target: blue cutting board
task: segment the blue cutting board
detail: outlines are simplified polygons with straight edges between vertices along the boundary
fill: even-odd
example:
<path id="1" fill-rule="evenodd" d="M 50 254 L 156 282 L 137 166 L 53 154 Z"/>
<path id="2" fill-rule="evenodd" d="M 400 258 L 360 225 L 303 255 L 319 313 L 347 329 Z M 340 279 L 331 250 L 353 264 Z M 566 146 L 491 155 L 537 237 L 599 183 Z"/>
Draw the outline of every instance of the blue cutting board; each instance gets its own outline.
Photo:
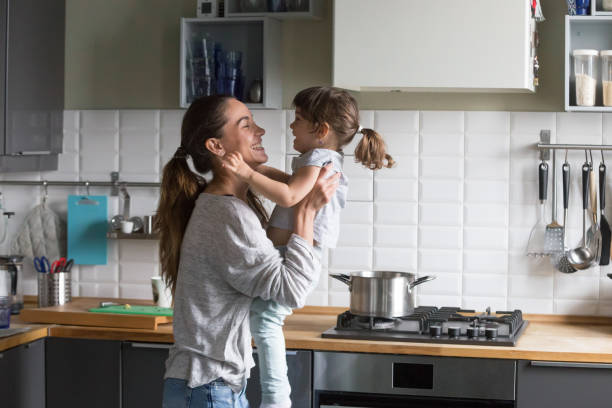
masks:
<path id="1" fill-rule="evenodd" d="M 107 264 L 107 239 L 106 235 L 108 227 L 107 202 L 107 196 L 92 196 L 68 195 L 67 246 L 68 258 L 73 258 L 75 264 L 94 265 L 103 265 Z"/>

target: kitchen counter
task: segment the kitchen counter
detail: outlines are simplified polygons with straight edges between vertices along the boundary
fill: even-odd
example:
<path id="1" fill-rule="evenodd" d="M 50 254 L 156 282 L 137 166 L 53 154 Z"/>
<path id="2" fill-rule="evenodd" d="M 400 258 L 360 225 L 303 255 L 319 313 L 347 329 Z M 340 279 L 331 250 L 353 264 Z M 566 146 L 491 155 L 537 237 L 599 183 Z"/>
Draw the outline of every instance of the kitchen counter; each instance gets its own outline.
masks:
<path id="1" fill-rule="evenodd" d="M 40 339 L 48 336 L 48 330 L 51 325 L 33 324 L 24 323 L 17 317 L 11 316 L 11 323 L 10 328 L 23 328 L 25 327 L 30 328 L 26 331 L 9 336 L 0 338 L 0 352 L 4 351 L 8 349 Z"/>
<path id="2" fill-rule="evenodd" d="M 612 363 L 612 318 L 604 317 L 549 315 L 523 315 L 530 323 L 514 347 L 505 347 L 377 341 L 362 340 L 325 339 L 320 336 L 322 332 L 334 326 L 338 314 L 347 308 L 306 306 L 287 318 L 284 329 L 287 349 L 299 349 L 375 353 L 403 354 L 441 356 L 512 359 Z M 33 328 L 29 332 L 20 334 L 0 340 L 0 351 L 47 336 L 59 337 L 135 341 L 140 342 L 173 343 L 172 323 L 161 324 L 155 329 L 140 329 L 46 324 L 46 325 L 26 324 Z M 11 327 L 19 327 L 25 325 L 17 318 Z"/>

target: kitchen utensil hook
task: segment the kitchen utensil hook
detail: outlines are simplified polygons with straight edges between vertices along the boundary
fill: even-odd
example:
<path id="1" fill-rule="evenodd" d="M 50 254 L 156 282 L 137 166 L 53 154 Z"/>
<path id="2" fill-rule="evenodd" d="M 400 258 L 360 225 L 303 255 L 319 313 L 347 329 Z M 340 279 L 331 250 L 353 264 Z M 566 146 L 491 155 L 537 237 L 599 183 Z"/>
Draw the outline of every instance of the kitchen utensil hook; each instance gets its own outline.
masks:
<path id="1" fill-rule="evenodd" d="M 602 160 L 602 162 L 605 166 L 605 161 L 604 157 L 603 150 L 599 151 L 601 152 Z"/>
<path id="2" fill-rule="evenodd" d="M 79 205 L 99 205 L 99 202 L 95 200 L 90 199 L 90 182 L 85 180 L 84 184 L 86 188 L 86 195 L 81 198 L 77 203 Z"/>
<path id="3" fill-rule="evenodd" d="M 589 150 L 590 160 L 590 166 L 589 166 L 592 170 L 593 163 L 592 150 Z"/>
<path id="4" fill-rule="evenodd" d="M 565 163 L 569 163 L 567 161 L 568 153 L 568 149 L 566 149 L 565 158 Z"/>
<path id="5" fill-rule="evenodd" d="M 48 184 L 47 180 L 43 180 L 42 187 L 43 187 L 43 191 L 42 206 L 45 207 L 46 205 L 47 200 L 48 196 Z"/>

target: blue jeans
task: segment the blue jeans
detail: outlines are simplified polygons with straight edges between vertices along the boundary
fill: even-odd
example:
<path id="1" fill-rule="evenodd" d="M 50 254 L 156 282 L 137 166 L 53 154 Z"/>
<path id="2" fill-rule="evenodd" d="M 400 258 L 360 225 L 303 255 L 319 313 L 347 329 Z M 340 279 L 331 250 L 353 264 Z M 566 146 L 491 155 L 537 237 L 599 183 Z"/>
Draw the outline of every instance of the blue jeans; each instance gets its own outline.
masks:
<path id="1" fill-rule="evenodd" d="M 292 309 L 274 301 L 255 298 L 250 309 L 250 326 L 251 334 L 257 347 L 258 357 L 258 364 L 261 387 L 261 403 L 285 407 L 291 407 L 290 395 L 291 389 L 288 379 L 287 371 L 285 341 L 282 329 L 285 317 L 292 314 Z M 315 246 L 312 251 L 320 260 L 322 256 L 322 248 Z M 277 247 L 283 256 L 286 247 Z M 319 277 L 316 276 L 313 282 L 313 289 L 318 282 Z"/>
<path id="2" fill-rule="evenodd" d="M 168 378 L 164 380 L 163 399 L 163 408 L 249 408 L 244 389 L 239 393 L 233 392 L 231 388 L 220 378 L 209 383 L 195 388 L 187 387 L 187 380 L 172 378 Z"/>
<path id="3" fill-rule="evenodd" d="M 274 301 L 255 298 L 250 308 L 250 330 L 257 347 L 258 359 L 258 365 L 261 387 L 261 404 L 273 404 L 287 407 L 291 406 L 290 394 L 291 390 L 287 375 L 285 341 L 282 329 L 286 316 L 292 314 L 292 309 Z"/>

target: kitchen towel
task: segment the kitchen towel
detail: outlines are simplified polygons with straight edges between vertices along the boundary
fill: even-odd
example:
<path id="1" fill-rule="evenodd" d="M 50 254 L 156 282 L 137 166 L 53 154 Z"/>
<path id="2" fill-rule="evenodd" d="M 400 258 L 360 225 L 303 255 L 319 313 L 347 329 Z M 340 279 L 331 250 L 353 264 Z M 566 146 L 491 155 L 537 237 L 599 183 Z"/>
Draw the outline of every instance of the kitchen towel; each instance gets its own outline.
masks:
<path id="1" fill-rule="evenodd" d="M 45 256 L 49 259 L 55 260 L 66 255 L 66 227 L 65 222 L 60 219 L 60 217 L 43 203 L 33 208 L 26 217 L 15 239 L 12 243 L 11 252 L 29 257 L 31 258 Z"/>
<path id="2" fill-rule="evenodd" d="M 107 218 L 107 196 L 93 196 L 71 195 L 68 198 L 68 258 L 73 258 L 75 264 L 96 265 L 103 265 L 107 264 L 107 239 L 106 235 L 108 227 Z"/>

